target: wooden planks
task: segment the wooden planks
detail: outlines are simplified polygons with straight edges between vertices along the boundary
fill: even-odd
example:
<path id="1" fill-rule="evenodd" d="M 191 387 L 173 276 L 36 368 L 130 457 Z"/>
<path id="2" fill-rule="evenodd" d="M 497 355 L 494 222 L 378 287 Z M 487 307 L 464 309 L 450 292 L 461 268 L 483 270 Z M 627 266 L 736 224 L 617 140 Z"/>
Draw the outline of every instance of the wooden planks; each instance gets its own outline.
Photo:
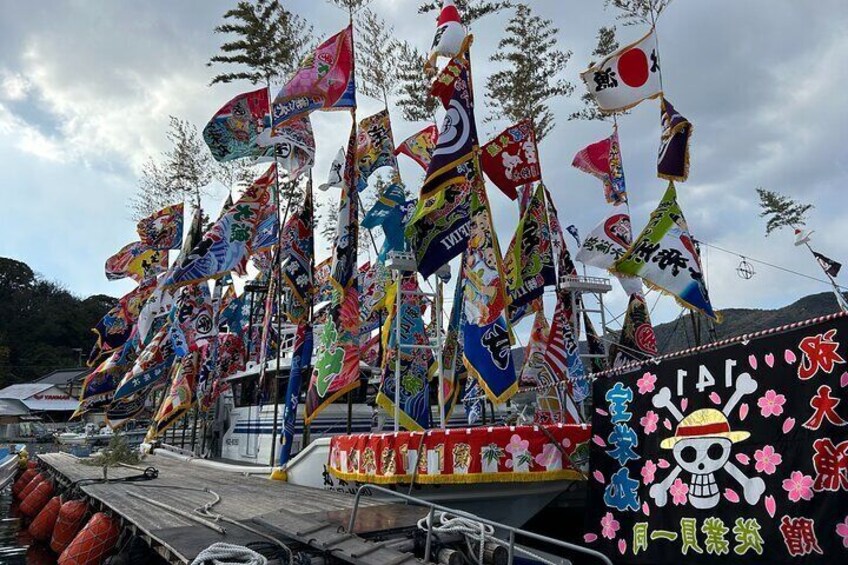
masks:
<path id="1" fill-rule="evenodd" d="M 215 493 L 221 498 L 212 511 L 279 538 L 283 536 L 298 541 L 298 524 L 308 523 L 339 536 L 338 529 L 353 506 L 354 497 L 340 493 L 319 490 L 253 476 L 248 476 L 192 465 L 161 456 L 148 456 L 137 468 L 115 467 L 108 470 L 108 479 L 126 478 L 141 474 L 143 467 L 153 466 L 160 472 L 158 478 L 148 481 L 100 483 L 86 483 L 85 479 L 103 479 L 102 468 L 82 464 L 81 460 L 63 452 L 38 456 L 60 483 L 66 486 L 79 481 L 79 490 L 94 502 L 122 519 L 125 526 L 136 532 L 161 554 L 173 563 L 188 563 L 204 548 L 218 541 L 243 545 L 264 540 L 259 536 L 235 525 L 221 524 L 227 531 L 223 535 L 188 518 L 162 509 L 144 500 L 150 499 L 187 512 L 215 501 Z M 371 543 L 352 535 L 341 544 L 335 556 L 344 559 L 347 547 L 362 551 L 365 544 Z M 388 555 L 388 550 L 380 549 L 370 552 L 372 556 L 394 561 L 400 559 L 403 554 Z M 360 504 L 363 508 L 381 504 L 364 498 Z M 328 540 L 325 536 L 312 544 L 319 549 Z M 388 562 L 356 558 L 357 563 L 383 563 Z M 403 524 L 408 527 L 414 520 L 411 515 Z M 128 495 L 129 491 L 141 495 L 143 499 Z M 257 525 L 257 517 L 264 522 Z"/>

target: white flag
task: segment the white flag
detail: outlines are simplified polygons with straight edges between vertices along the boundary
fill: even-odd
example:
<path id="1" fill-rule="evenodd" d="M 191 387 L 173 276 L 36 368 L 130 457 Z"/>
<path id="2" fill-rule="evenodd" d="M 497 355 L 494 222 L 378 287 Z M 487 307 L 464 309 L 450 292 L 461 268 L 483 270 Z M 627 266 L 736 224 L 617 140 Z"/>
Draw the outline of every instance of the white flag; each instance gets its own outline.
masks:
<path id="1" fill-rule="evenodd" d="M 345 152 L 343 148 L 340 148 L 334 160 L 331 164 L 327 182 L 318 186 L 321 191 L 327 191 L 330 187 L 343 188 L 344 185 Z"/>
<path id="2" fill-rule="evenodd" d="M 584 239 L 575 259 L 584 264 L 606 270 L 610 269 L 615 261 L 624 255 L 632 242 L 632 229 L 629 215 L 625 213 L 613 213 L 598 224 Z M 638 277 L 627 277 L 619 276 L 618 279 L 627 294 L 642 293 L 642 282 Z"/>
<path id="3" fill-rule="evenodd" d="M 601 62 L 580 74 L 589 92 L 594 98 L 601 110 L 607 112 L 623 111 L 638 104 L 643 100 L 656 97 L 662 93 L 660 81 L 660 65 L 655 32 L 653 28 L 648 34 L 638 41 L 622 48 L 609 56 Z"/>

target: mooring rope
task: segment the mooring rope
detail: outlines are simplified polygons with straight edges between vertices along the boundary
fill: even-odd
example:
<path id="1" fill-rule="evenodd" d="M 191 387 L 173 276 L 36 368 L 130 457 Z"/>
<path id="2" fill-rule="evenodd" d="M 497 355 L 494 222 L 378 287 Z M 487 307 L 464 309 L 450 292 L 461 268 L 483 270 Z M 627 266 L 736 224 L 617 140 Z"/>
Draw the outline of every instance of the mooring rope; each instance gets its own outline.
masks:
<path id="1" fill-rule="evenodd" d="M 219 542 L 211 545 L 199 553 L 193 561 L 191 565 L 267 565 L 268 561 L 264 556 L 247 547 L 227 543 Z"/>

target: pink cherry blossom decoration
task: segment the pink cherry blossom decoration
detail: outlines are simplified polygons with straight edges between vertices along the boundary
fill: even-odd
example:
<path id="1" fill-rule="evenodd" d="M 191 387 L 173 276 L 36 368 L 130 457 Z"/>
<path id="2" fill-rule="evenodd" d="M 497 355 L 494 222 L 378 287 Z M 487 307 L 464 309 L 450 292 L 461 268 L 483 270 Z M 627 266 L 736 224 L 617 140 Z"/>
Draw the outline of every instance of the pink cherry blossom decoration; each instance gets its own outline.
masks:
<path id="1" fill-rule="evenodd" d="M 790 417 L 784 421 L 782 428 L 783 434 L 787 434 L 794 428 L 796 421 L 794 418 Z"/>
<path id="2" fill-rule="evenodd" d="M 621 554 L 624 555 L 627 549 L 627 544 L 626 540 L 622 539 L 620 539 L 618 543 L 618 549 Z"/>
<path id="3" fill-rule="evenodd" d="M 770 389 L 765 392 L 763 396 L 757 400 L 757 404 L 760 408 L 761 415 L 765 418 L 773 416 L 780 416 L 784 411 L 783 406 L 786 401 L 786 397 L 782 394 L 777 393 L 772 389 Z"/>
<path id="4" fill-rule="evenodd" d="M 685 397 L 680 400 L 680 407 L 681 411 L 686 412 L 688 405 L 688 398 Z"/>
<path id="5" fill-rule="evenodd" d="M 688 498 L 689 488 L 680 478 L 676 478 L 670 487 L 668 492 L 672 495 L 672 502 L 676 505 L 682 505 L 686 504 Z"/>
<path id="6" fill-rule="evenodd" d="M 613 539 L 616 537 L 616 533 L 620 528 L 620 524 L 614 517 L 611 512 L 607 512 L 601 519 L 600 522 L 602 529 L 602 536 L 608 539 Z"/>
<path id="7" fill-rule="evenodd" d="M 848 372 L 843 372 L 843 373 L 840 378 L 840 386 L 844 388 L 848 386 Z"/>
<path id="8" fill-rule="evenodd" d="M 724 497 L 729 501 L 733 503 L 737 503 L 741 500 L 738 495 L 734 490 L 730 488 L 726 488 L 724 492 Z"/>
<path id="9" fill-rule="evenodd" d="M 653 392 L 655 388 L 655 384 L 657 379 L 657 376 L 650 372 L 645 372 L 641 378 L 637 380 L 638 392 L 643 395 L 649 392 Z"/>
<path id="10" fill-rule="evenodd" d="M 598 538 L 597 534 L 591 533 L 585 533 L 583 537 L 585 543 L 591 543 L 595 542 Z"/>
<path id="11" fill-rule="evenodd" d="M 663 425 L 666 429 L 671 430 L 673 426 L 672 425 L 671 421 L 667 418 L 666 417 L 663 421 Z"/>
<path id="12" fill-rule="evenodd" d="M 648 485 L 654 482 L 657 465 L 650 460 L 646 460 L 646 461 L 640 472 L 643 480 L 643 484 Z"/>
<path id="13" fill-rule="evenodd" d="M 793 364 L 795 363 L 797 359 L 796 355 L 792 350 L 788 349 L 786 349 L 784 353 L 784 358 L 787 364 Z"/>
<path id="14" fill-rule="evenodd" d="M 748 414 L 749 410 L 749 406 L 747 403 L 743 403 L 740 405 L 739 414 L 740 420 L 744 421 L 746 418 Z"/>
<path id="15" fill-rule="evenodd" d="M 735 456 L 736 459 L 740 464 L 747 465 L 751 462 L 749 456 L 743 453 L 737 453 Z"/>
<path id="16" fill-rule="evenodd" d="M 812 477 L 796 470 L 791 473 L 789 478 L 783 480 L 782 485 L 783 489 L 788 493 L 788 498 L 793 502 L 797 502 L 801 500 L 812 500 L 814 494 L 812 489 L 814 482 Z"/>
<path id="17" fill-rule="evenodd" d="M 771 368 L 773 368 L 775 360 L 774 354 L 773 353 L 769 353 L 764 356 L 764 359 L 767 365 Z"/>
<path id="18" fill-rule="evenodd" d="M 722 401 L 719 395 L 714 391 L 713 390 L 708 397 L 714 404 L 719 405 L 723 402 Z"/>
<path id="19" fill-rule="evenodd" d="M 756 370 L 758 365 L 756 356 L 752 354 L 748 356 L 748 360 L 749 364 L 753 370 Z"/>
<path id="20" fill-rule="evenodd" d="M 602 472 L 596 469 L 593 473 L 593 478 L 598 482 L 602 484 L 605 484 L 605 478 Z"/>
<path id="21" fill-rule="evenodd" d="M 755 464 L 755 468 L 758 472 L 770 475 L 775 473 L 777 465 L 782 464 L 782 456 L 776 452 L 773 446 L 769 445 L 766 445 L 761 449 L 756 450 L 754 454 Z"/>
<path id="22" fill-rule="evenodd" d="M 660 417 L 652 410 L 648 410 L 642 418 L 640 418 L 640 424 L 643 428 L 645 435 L 649 435 L 657 430 L 657 423 Z"/>
<path id="23" fill-rule="evenodd" d="M 595 408 L 595 411 L 597 414 L 605 417 L 609 415 L 607 411 L 600 408 Z"/>
<path id="24" fill-rule="evenodd" d="M 643 502 L 642 507 L 642 513 L 646 516 L 650 516 L 650 508 L 647 502 Z"/>
<path id="25" fill-rule="evenodd" d="M 848 516 L 846 516 L 845 521 L 841 523 L 836 526 L 836 532 L 842 539 L 843 547 L 848 549 Z"/>
<path id="26" fill-rule="evenodd" d="M 665 459 L 662 458 L 658 459 L 657 465 L 659 468 L 666 469 L 670 467 L 670 463 Z"/>
<path id="27" fill-rule="evenodd" d="M 606 444 L 604 440 L 599 435 L 595 434 L 592 438 L 593 443 L 601 447 L 606 447 Z"/>
<path id="28" fill-rule="evenodd" d="M 773 518 L 775 514 L 776 510 L 776 503 L 774 498 L 771 494 L 765 497 L 765 507 L 770 516 Z"/>

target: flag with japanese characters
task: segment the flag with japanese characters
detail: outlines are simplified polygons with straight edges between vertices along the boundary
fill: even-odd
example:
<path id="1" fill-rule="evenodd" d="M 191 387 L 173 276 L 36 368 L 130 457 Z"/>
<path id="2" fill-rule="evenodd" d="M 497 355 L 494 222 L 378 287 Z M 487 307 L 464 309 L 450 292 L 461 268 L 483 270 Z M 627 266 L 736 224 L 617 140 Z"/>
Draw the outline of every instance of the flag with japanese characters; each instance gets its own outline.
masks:
<path id="1" fill-rule="evenodd" d="M 704 280 L 699 254 L 677 200 L 674 184 L 670 182 L 668 188 L 659 205 L 652 213 L 646 226 L 625 254 L 613 264 L 612 273 L 619 275 L 640 277 L 650 286 L 675 297 L 681 306 L 700 313 L 720 322 L 720 317 L 714 312 Z"/>
<path id="2" fill-rule="evenodd" d="M 267 206 L 270 199 L 270 189 L 276 179 L 276 166 L 272 164 L 265 173 L 251 184 L 232 207 L 224 211 L 219 219 L 204 235 L 200 242 L 172 271 L 166 282 L 167 286 L 178 287 L 206 280 L 219 278 L 238 268 L 248 255 L 250 244 L 256 234 L 262 211 Z"/>
<path id="3" fill-rule="evenodd" d="M 481 154 L 481 161 L 482 169 L 488 177 L 505 195 L 514 200 L 518 197 L 517 188 L 523 185 L 538 181 L 541 177 L 537 146 L 532 123 L 528 118 L 506 129 L 482 147 Z"/>
<path id="4" fill-rule="evenodd" d="M 168 266 L 168 254 L 166 250 L 152 249 L 140 242 L 133 242 L 126 245 L 114 255 L 108 258 L 105 264 L 105 273 L 108 280 L 118 280 L 128 277 L 140 283 L 167 270 Z"/>
<path id="5" fill-rule="evenodd" d="M 161 435 L 191 409 L 196 399 L 195 389 L 198 369 L 199 369 L 199 353 L 194 353 L 183 358 L 172 366 L 168 390 L 154 417 L 156 436 Z"/>
<path id="6" fill-rule="evenodd" d="M 357 136 L 356 159 L 358 188 L 359 193 L 367 187 L 370 176 L 377 170 L 383 167 L 390 167 L 397 168 L 397 164 L 389 114 L 388 110 L 385 109 L 360 121 Z"/>
<path id="7" fill-rule="evenodd" d="M 305 420 L 307 424 L 337 398 L 359 386 L 359 357 L 360 313 L 357 262 L 358 230 L 359 226 L 358 199 L 354 190 L 357 173 L 354 159 L 356 143 L 356 123 L 352 123 L 346 156 L 344 187 L 341 191 L 338 212 L 338 222 L 332 257 L 332 264 L 329 282 L 332 288 L 329 312 L 317 344 L 314 366 L 306 396 Z"/>
<path id="8" fill-rule="evenodd" d="M 88 366 L 92 366 L 106 355 L 112 353 L 126 343 L 134 332 L 140 312 L 156 288 L 157 279 L 150 278 L 121 298 L 116 305 L 105 314 L 92 330 L 96 337 L 96 342 L 89 356 Z"/>
<path id="9" fill-rule="evenodd" d="M 575 257 L 576 260 L 586 265 L 606 270 L 610 269 L 617 260 L 624 256 L 631 243 L 632 232 L 629 214 L 614 212 L 602 221 L 587 235 Z"/>
<path id="10" fill-rule="evenodd" d="M 664 96 L 661 100 L 661 120 L 662 130 L 657 165 L 658 177 L 670 180 L 684 181 L 688 178 L 689 168 L 689 141 L 693 128 L 691 123 L 677 111 Z"/>
<path id="11" fill-rule="evenodd" d="M 610 361 L 615 369 L 631 362 L 643 360 L 654 357 L 658 354 L 656 336 L 651 322 L 649 310 L 644 297 L 639 292 L 630 295 L 624 320 L 617 342 L 610 347 Z"/>
<path id="12" fill-rule="evenodd" d="M 626 186 L 618 136 L 617 127 L 615 127 L 611 136 L 595 143 L 588 145 L 577 153 L 572 162 L 572 166 L 601 180 L 604 187 L 604 193 L 606 201 L 616 206 L 627 202 Z"/>
<path id="13" fill-rule="evenodd" d="M 215 161 L 224 162 L 249 157 L 258 157 L 265 154 L 268 149 L 258 142 L 261 135 L 270 138 L 271 126 L 271 114 L 267 87 L 240 94 L 229 101 L 216 113 L 203 129 L 202 135 Z"/>
<path id="14" fill-rule="evenodd" d="M 751 563 L 821 565 L 848 562 L 848 406 L 842 391 L 848 384 L 848 315 L 838 313 L 665 356 L 659 364 L 631 364 L 595 381 L 589 486 L 585 542 L 623 564 L 747 565 Z"/>
<path id="15" fill-rule="evenodd" d="M 438 137 L 438 128 L 434 125 L 430 125 L 406 139 L 395 149 L 395 155 L 403 154 L 414 160 L 417 163 L 426 171 L 430 163 L 433 151 L 435 149 Z"/>
<path id="16" fill-rule="evenodd" d="M 475 378 L 490 400 L 496 404 L 503 403 L 518 391 L 518 384 L 511 349 L 513 341 L 512 329 L 506 315 L 508 298 L 505 287 L 502 261 L 496 234 L 493 227 L 489 205 L 484 186 L 481 181 L 473 187 L 471 199 L 470 232 L 463 268 L 465 279 L 462 283 L 464 288 L 463 352 L 465 365 L 471 378 Z"/>
<path id="17" fill-rule="evenodd" d="M 272 103 L 272 135 L 276 135 L 283 128 L 296 119 L 317 110 L 330 110 L 342 107 L 355 107 L 353 36 L 353 29 L 351 25 L 331 37 L 318 46 L 302 60 L 298 69 L 290 79 L 281 89 Z"/>
<path id="18" fill-rule="evenodd" d="M 166 323 L 157 333 L 144 350 L 139 354 L 132 367 L 122 378 L 115 391 L 113 401 L 128 400 L 137 396 L 146 396 L 152 389 L 164 385 L 167 376 L 175 357 L 175 353 L 169 336 L 170 328 Z"/>
<path id="19" fill-rule="evenodd" d="M 179 249 L 183 239 L 184 203 L 179 203 L 164 208 L 139 221 L 137 225 L 137 229 L 141 243 L 151 249 L 163 250 L 174 249 Z"/>
<path id="20" fill-rule="evenodd" d="M 662 94 L 660 75 L 660 64 L 657 46 L 656 31 L 652 28 L 649 33 L 637 41 L 618 50 L 580 74 L 589 92 L 601 111 L 610 113 L 623 111 L 637 105 L 644 100 L 657 97 Z"/>

